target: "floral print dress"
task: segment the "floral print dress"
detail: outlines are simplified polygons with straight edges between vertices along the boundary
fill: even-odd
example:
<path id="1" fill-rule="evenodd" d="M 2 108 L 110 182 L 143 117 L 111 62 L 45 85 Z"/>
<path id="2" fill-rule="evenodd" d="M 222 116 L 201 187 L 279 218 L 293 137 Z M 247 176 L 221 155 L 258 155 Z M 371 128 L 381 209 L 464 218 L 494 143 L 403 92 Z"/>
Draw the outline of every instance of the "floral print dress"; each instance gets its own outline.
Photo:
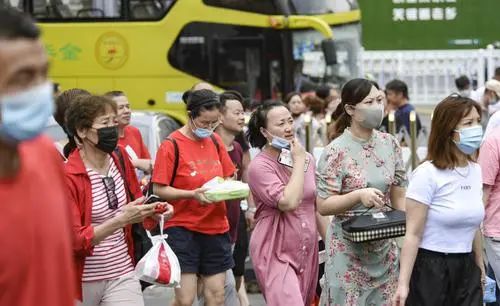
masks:
<path id="1" fill-rule="evenodd" d="M 335 306 L 339 305 L 358 306 L 370 305 L 379 306 L 390 305 L 391 299 L 396 289 L 399 270 L 399 250 L 394 239 L 381 240 L 373 242 L 357 243 L 351 242 L 343 238 L 341 223 L 349 218 L 366 210 L 362 203 L 358 203 L 350 210 L 340 215 L 335 215 L 328 229 L 326 245 L 327 259 L 325 266 L 324 283 L 320 305 Z M 336 194 L 346 194 L 355 190 L 370 187 L 377 188 L 385 194 L 385 202 L 390 204 L 390 186 L 406 187 L 407 183 L 406 174 L 402 159 L 401 149 L 396 139 L 391 135 L 374 130 L 370 140 L 357 139 L 347 128 L 343 134 L 329 144 L 326 148 L 319 162 L 316 178 L 317 180 L 318 196 L 324 199 Z"/>

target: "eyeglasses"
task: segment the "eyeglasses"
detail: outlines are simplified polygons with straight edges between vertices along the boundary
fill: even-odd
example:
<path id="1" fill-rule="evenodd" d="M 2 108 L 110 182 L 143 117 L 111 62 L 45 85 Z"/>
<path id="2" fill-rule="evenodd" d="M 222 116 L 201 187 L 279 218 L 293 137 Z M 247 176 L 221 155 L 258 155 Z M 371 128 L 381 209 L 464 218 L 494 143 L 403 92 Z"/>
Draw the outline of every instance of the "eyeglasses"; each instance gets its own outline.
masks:
<path id="1" fill-rule="evenodd" d="M 108 201 L 108 207 L 111 209 L 116 210 L 118 207 L 118 200 L 117 196 L 115 192 L 115 182 L 113 178 L 111 177 L 104 177 L 102 180 L 106 190 L 106 193 Z"/>
<path id="2" fill-rule="evenodd" d="M 208 125 L 208 127 L 202 127 L 202 128 L 214 131 L 220 124 L 220 121 L 218 121 L 214 123 Z M 192 119 L 193 124 L 195 128 L 200 128 L 197 125 L 194 121 L 194 119 Z"/>

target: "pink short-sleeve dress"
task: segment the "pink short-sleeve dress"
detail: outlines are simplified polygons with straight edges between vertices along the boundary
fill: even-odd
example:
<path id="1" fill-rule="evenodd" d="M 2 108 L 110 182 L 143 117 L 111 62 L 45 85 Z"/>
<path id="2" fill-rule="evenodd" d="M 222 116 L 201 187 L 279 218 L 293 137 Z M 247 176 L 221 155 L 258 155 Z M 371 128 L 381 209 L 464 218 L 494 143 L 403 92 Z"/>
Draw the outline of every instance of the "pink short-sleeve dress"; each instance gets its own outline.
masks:
<path id="1" fill-rule="evenodd" d="M 295 211 L 283 212 L 278 209 L 278 202 L 282 197 L 284 189 L 290 180 L 291 168 L 278 163 L 277 158 L 265 152 L 261 152 L 251 163 L 249 169 L 249 184 L 257 208 L 256 217 L 256 226 L 252 234 L 250 245 L 250 254 L 257 279 L 267 304 L 275 306 L 284 305 L 289 306 L 310 305 L 314 298 L 318 274 L 318 237 L 315 214 L 316 210 L 315 202 L 316 196 L 315 171 L 315 164 L 312 156 L 308 155 L 308 165 L 305 173 L 304 194 L 302 201 Z"/>

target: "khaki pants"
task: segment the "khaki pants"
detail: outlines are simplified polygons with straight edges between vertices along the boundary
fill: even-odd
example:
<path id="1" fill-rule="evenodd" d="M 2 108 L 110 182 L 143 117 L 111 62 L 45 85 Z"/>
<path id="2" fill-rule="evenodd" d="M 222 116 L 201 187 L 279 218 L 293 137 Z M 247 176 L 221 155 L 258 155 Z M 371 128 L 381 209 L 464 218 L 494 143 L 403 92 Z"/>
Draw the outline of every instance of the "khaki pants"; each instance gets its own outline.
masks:
<path id="1" fill-rule="evenodd" d="M 500 285 L 500 239 L 497 237 L 493 238 L 489 237 L 484 237 L 483 239 L 483 243 L 486 253 L 488 262 L 493 270 L 494 271 L 497 284 Z"/>
<path id="2" fill-rule="evenodd" d="M 143 296 L 141 290 L 140 282 L 134 278 L 132 273 L 131 273 L 116 279 L 99 281 L 85 282 L 82 283 L 83 291 L 83 302 L 78 302 L 77 306 L 144 306 Z"/>

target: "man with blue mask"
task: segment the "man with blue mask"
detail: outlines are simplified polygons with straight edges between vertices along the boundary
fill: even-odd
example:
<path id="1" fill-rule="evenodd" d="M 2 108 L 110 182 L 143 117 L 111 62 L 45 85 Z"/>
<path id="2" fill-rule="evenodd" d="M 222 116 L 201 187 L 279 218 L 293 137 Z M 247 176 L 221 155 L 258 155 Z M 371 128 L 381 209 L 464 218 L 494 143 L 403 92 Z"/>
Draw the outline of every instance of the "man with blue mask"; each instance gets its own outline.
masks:
<path id="1" fill-rule="evenodd" d="M 66 201 L 64 178 L 60 158 L 51 141 L 45 137 L 40 135 L 54 109 L 51 83 L 47 81 L 48 61 L 44 47 L 39 37 L 40 31 L 30 18 L 17 11 L 0 8 L 0 202 L 2 209 L 0 220 L 0 240 L 3 246 L 0 252 L 0 287 L 2 291 L 0 298 L 0 305 L 19 305 L 66 306 L 73 305 L 75 295 L 72 263 L 71 228 L 68 207 Z"/>

